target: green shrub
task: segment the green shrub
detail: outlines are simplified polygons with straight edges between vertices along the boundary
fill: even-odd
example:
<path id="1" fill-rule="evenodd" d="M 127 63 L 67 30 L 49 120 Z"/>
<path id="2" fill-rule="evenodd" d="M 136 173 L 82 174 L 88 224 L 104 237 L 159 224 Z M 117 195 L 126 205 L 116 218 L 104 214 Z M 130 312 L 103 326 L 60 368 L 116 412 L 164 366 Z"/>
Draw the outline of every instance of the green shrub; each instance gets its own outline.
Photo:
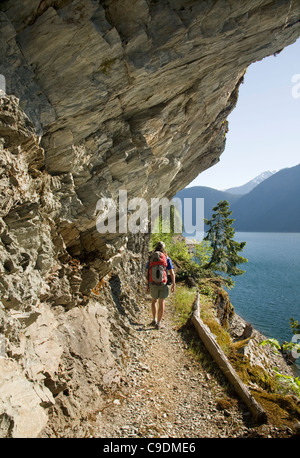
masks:
<path id="1" fill-rule="evenodd" d="M 197 294 L 196 288 L 189 288 L 185 286 L 177 286 L 174 301 L 173 300 L 175 310 L 174 321 L 178 326 L 182 326 L 186 324 L 191 315 L 192 311 L 192 307 L 194 302 L 196 298 L 196 292 Z"/>

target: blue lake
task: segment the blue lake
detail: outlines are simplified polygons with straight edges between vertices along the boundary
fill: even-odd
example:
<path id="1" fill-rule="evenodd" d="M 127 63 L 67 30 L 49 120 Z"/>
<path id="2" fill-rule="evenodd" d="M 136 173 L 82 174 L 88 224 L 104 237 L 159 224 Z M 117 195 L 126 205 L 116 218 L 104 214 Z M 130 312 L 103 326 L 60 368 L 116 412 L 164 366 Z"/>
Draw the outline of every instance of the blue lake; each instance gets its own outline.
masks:
<path id="1" fill-rule="evenodd" d="M 277 339 L 280 343 L 291 340 L 293 335 L 289 323 L 291 317 L 300 322 L 300 233 L 236 233 L 234 239 L 238 241 L 246 241 L 247 245 L 241 254 L 248 259 L 248 263 L 239 265 L 246 273 L 239 277 L 235 277 L 235 287 L 229 293 L 233 305 L 237 314 L 253 325 L 258 330 L 267 337 Z"/>

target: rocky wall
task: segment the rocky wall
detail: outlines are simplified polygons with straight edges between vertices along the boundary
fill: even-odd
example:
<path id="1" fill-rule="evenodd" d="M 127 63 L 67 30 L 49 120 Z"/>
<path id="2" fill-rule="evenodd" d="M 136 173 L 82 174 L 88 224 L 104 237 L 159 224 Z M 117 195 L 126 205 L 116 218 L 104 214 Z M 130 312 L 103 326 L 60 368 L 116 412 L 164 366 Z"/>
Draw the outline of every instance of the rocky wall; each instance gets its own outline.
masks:
<path id="1" fill-rule="evenodd" d="M 147 237 L 116 233 L 102 236 L 96 230 L 97 202 L 102 197 L 117 198 L 120 189 L 126 190 L 129 197 L 171 197 L 200 173 L 217 162 L 224 148 L 227 129 L 227 117 L 236 104 L 239 86 L 248 65 L 293 43 L 300 34 L 300 3 L 291 1 L 252 0 L 248 2 L 184 0 L 162 1 L 128 0 L 4 0 L 0 4 L 0 73 L 5 77 L 7 97 L 0 93 L 0 295 L 0 333 L 4 346 L 4 357 L 0 357 L 0 436 L 35 437 L 49 427 L 54 434 L 56 424 L 80 421 L 99 398 L 103 387 L 117 382 L 130 340 L 128 323 L 134 316 L 142 286 L 141 274 L 147 249 Z"/>
<path id="2" fill-rule="evenodd" d="M 143 276 L 132 275 L 138 270 L 142 273 L 145 261 L 142 255 L 148 244 L 137 237 L 129 237 L 127 249 L 120 249 L 113 262 L 119 266 L 116 272 L 112 263 L 109 275 L 100 277 L 97 265 L 102 261 L 97 258 L 86 261 L 70 256 L 62 237 L 57 230 L 55 222 L 61 211 L 62 182 L 44 171 L 44 151 L 40 146 L 32 124 L 19 106 L 17 99 L 13 96 L 0 98 L 1 161 L 0 166 L 1 210 L 0 217 L 0 261 L 1 265 L 0 286 L 1 301 L 0 314 L 0 332 L 3 342 L 0 360 L 0 437 L 37 437 L 45 427 L 56 423 L 63 427 L 64 422 L 72 422 L 72 426 L 96 407 L 103 389 L 111 387 L 119 381 L 122 363 L 128 350 L 128 320 L 133 317 L 137 307 L 138 294 L 144 287 Z M 55 436 L 55 427 L 50 433 Z M 52 421 L 48 424 L 49 414 Z"/>

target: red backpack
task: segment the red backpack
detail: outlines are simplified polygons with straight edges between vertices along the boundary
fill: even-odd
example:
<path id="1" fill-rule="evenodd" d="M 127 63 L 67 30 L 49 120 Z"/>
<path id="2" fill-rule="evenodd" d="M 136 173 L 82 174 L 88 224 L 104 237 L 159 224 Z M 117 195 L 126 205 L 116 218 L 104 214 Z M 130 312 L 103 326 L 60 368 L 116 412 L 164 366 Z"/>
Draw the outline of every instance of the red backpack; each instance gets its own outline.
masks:
<path id="1" fill-rule="evenodd" d="M 149 262 L 149 268 L 148 266 L 149 274 L 149 283 L 152 284 L 159 284 L 157 285 L 166 284 L 167 282 L 167 259 L 166 255 L 159 251 L 155 251 L 150 255 Z"/>

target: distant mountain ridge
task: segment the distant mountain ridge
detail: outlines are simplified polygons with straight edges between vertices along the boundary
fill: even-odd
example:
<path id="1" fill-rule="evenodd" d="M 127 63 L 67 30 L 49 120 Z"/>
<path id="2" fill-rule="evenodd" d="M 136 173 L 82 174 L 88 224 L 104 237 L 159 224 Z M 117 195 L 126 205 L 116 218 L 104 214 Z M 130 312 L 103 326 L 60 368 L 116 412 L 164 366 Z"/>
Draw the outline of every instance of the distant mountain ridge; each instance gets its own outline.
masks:
<path id="1" fill-rule="evenodd" d="M 229 188 L 223 191 L 233 194 L 238 194 L 240 195 L 249 193 L 253 189 L 259 184 L 274 174 L 278 172 L 277 170 L 271 171 L 270 172 L 269 170 L 262 173 L 253 179 L 243 185 L 236 187 Z"/>
<path id="2" fill-rule="evenodd" d="M 257 186 L 249 193 L 243 196 L 231 206 L 235 221 L 234 226 L 236 231 L 273 232 L 300 232 L 300 164 L 294 167 L 283 169 L 268 178 Z"/>
<path id="3" fill-rule="evenodd" d="M 193 186 L 195 187 L 186 188 L 178 192 L 175 196 L 176 198 L 180 198 L 183 203 L 182 208 L 184 208 L 184 198 L 193 198 L 193 216 L 194 220 L 192 224 L 196 224 L 195 212 L 196 206 L 196 198 L 204 198 L 204 216 L 206 219 L 210 219 L 212 215 L 212 210 L 215 205 L 221 200 L 226 200 L 229 202 L 230 206 L 237 201 L 241 196 L 228 193 L 223 191 L 217 190 L 213 188 L 201 186 Z M 184 237 L 189 234 L 183 233 Z M 183 213 L 183 223 L 184 221 L 184 211 Z M 206 225 L 204 230 L 208 230 L 207 229 Z"/>
<path id="4" fill-rule="evenodd" d="M 250 192 L 238 194 L 233 193 L 228 190 L 222 191 L 207 187 L 197 186 L 183 189 L 177 193 L 175 197 L 179 197 L 183 201 L 184 198 L 204 198 L 204 217 L 210 220 L 212 213 L 212 208 L 221 200 L 227 200 L 233 213 L 232 216 L 235 220 L 234 227 L 236 231 L 263 232 L 300 232 L 300 164 L 290 168 L 283 169 L 275 173 L 270 171 L 263 173 L 245 185 L 251 183 L 255 185 Z M 262 180 L 257 184 L 255 180 Z M 234 189 L 243 188 L 245 190 L 243 186 Z"/>

